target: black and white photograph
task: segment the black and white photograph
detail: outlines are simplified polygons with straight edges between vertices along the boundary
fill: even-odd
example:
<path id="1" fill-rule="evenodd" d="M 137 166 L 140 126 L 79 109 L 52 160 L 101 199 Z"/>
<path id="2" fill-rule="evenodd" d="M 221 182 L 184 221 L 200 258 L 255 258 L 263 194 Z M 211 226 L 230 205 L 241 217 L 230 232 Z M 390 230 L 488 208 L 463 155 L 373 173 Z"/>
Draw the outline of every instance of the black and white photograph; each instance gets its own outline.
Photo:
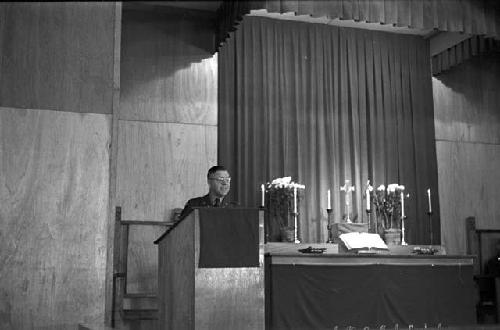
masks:
<path id="1" fill-rule="evenodd" d="M 487 330 L 500 328 L 500 0 L 173 0 L 169 1 L 120 1 L 0 2 L 0 330 L 409 330 L 414 329 Z"/>

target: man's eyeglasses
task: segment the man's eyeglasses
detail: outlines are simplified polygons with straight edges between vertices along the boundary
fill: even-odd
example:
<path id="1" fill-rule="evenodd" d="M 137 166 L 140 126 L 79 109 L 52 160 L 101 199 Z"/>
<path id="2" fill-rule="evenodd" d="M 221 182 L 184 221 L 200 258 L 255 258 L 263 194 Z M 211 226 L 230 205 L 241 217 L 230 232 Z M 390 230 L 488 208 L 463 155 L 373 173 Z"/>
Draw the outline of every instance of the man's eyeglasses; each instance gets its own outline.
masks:
<path id="1" fill-rule="evenodd" d="M 231 182 L 231 177 L 221 177 L 217 178 L 209 178 L 209 180 L 213 180 L 219 182 L 219 183 L 223 183 L 227 184 Z"/>

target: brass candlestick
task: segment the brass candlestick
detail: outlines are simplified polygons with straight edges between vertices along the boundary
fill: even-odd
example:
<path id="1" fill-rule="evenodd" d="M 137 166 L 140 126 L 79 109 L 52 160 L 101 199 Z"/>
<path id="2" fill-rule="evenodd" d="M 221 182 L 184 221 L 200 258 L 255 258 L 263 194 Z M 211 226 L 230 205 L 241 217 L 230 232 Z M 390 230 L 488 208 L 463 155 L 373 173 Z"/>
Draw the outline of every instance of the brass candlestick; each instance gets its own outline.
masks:
<path id="1" fill-rule="evenodd" d="M 403 216 L 401 220 L 402 222 L 401 227 L 402 237 L 401 241 L 401 245 L 404 246 L 408 245 L 406 241 L 405 240 L 405 220 L 407 217 L 408 216 Z"/>
<path id="2" fill-rule="evenodd" d="M 430 236 L 430 245 L 433 245 L 433 235 L 432 220 L 432 216 L 433 212 L 431 211 L 429 211 L 427 212 L 429 220 Z"/>
<path id="3" fill-rule="evenodd" d="M 333 214 L 332 209 L 327 209 L 327 218 L 328 222 L 327 226 L 328 234 L 328 239 L 326 243 L 330 243 L 332 244 L 334 243 L 333 238 L 332 227 L 333 229 L 332 222 Z"/>
<path id="4" fill-rule="evenodd" d="M 264 216 L 264 243 L 266 243 L 270 241 L 269 236 L 269 228 L 268 230 L 267 225 L 266 216 Z M 259 209 L 259 211 L 263 211 L 265 215 L 266 209 L 266 207 L 262 205 L 258 207 Z"/>
<path id="5" fill-rule="evenodd" d="M 372 213 L 371 209 L 366 209 L 366 211 L 368 219 L 368 232 L 370 232 L 371 224 L 371 213 Z M 376 232 L 376 227 L 375 230 Z"/>
<path id="6" fill-rule="evenodd" d="M 300 240 L 298 238 L 298 217 L 299 213 L 297 212 L 292 212 L 292 215 L 294 219 L 294 241 L 296 244 L 300 243 Z"/>

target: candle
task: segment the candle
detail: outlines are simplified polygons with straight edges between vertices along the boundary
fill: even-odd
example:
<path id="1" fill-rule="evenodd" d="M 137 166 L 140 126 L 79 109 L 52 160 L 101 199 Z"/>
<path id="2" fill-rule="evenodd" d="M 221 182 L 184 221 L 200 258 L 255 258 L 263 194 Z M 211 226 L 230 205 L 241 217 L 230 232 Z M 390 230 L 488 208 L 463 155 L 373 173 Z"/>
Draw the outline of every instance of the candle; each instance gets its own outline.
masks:
<path id="1" fill-rule="evenodd" d="M 370 192 L 368 188 L 366 190 L 366 210 L 369 211 L 371 207 L 371 203 Z"/>
<path id="2" fill-rule="evenodd" d="M 404 194 L 402 191 L 400 196 L 401 198 L 401 217 L 403 220 L 405 216 L 404 205 Z"/>
<path id="3" fill-rule="evenodd" d="M 297 188 L 298 187 L 294 186 L 294 213 L 297 214 Z"/>
<path id="4" fill-rule="evenodd" d="M 428 212 L 430 213 L 432 212 L 431 201 L 431 193 L 430 189 L 431 188 L 427 189 L 428 201 Z"/>
<path id="5" fill-rule="evenodd" d="M 327 192 L 327 209 L 329 209 L 330 211 L 331 207 L 331 193 L 330 188 Z"/>
<path id="6" fill-rule="evenodd" d="M 264 184 L 261 184 L 261 207 L 264 207 L 265 205 L 265 188 Z"/>

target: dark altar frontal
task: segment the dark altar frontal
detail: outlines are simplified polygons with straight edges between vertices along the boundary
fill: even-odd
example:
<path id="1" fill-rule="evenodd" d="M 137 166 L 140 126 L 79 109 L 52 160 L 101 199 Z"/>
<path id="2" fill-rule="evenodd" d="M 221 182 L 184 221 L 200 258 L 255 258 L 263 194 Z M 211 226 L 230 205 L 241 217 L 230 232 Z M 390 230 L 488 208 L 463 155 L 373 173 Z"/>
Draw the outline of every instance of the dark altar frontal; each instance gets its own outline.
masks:
<path id="1" fill-rule="evenodd" d="M 345 252 L 316 255 L 299 253 L 295 244 L 281 245 L 274 243 L 267 247 L 266 260 L 266 329 L 344 329 L 349 327 L 378 329 L 384 325 L 387 329 L 400 328 L 431 328 L 467 325 L 475 325 L 475 312 L 473 270 L 474 256 L 432 255 L 412 255 L 413 246 L 393 247 L 388 251 L 370 255 L 363 255 Z"/>
<path id="2" fill-rule="evenodd" d="M 473 272 L 474 256 L 459 256 L 445 255 L 442 249 L 435 255 L 414 255 L 412 246 L 390 246 L 388 250 L 368 255 L 341 250 L 337 244 L 264 243 L 264 215 L 261 209 L 226 209 L 208 208 L 198 209 L 169 229 L 157 240 L 159 263 L 159 329 L 236 329 L 240 330 L 273 329 L 372 329 L 428 328 L 474 325 L 475 319 Z M 304 254 L 298 251 L 309 246 L 326 248 L 325 254 Z"/>

